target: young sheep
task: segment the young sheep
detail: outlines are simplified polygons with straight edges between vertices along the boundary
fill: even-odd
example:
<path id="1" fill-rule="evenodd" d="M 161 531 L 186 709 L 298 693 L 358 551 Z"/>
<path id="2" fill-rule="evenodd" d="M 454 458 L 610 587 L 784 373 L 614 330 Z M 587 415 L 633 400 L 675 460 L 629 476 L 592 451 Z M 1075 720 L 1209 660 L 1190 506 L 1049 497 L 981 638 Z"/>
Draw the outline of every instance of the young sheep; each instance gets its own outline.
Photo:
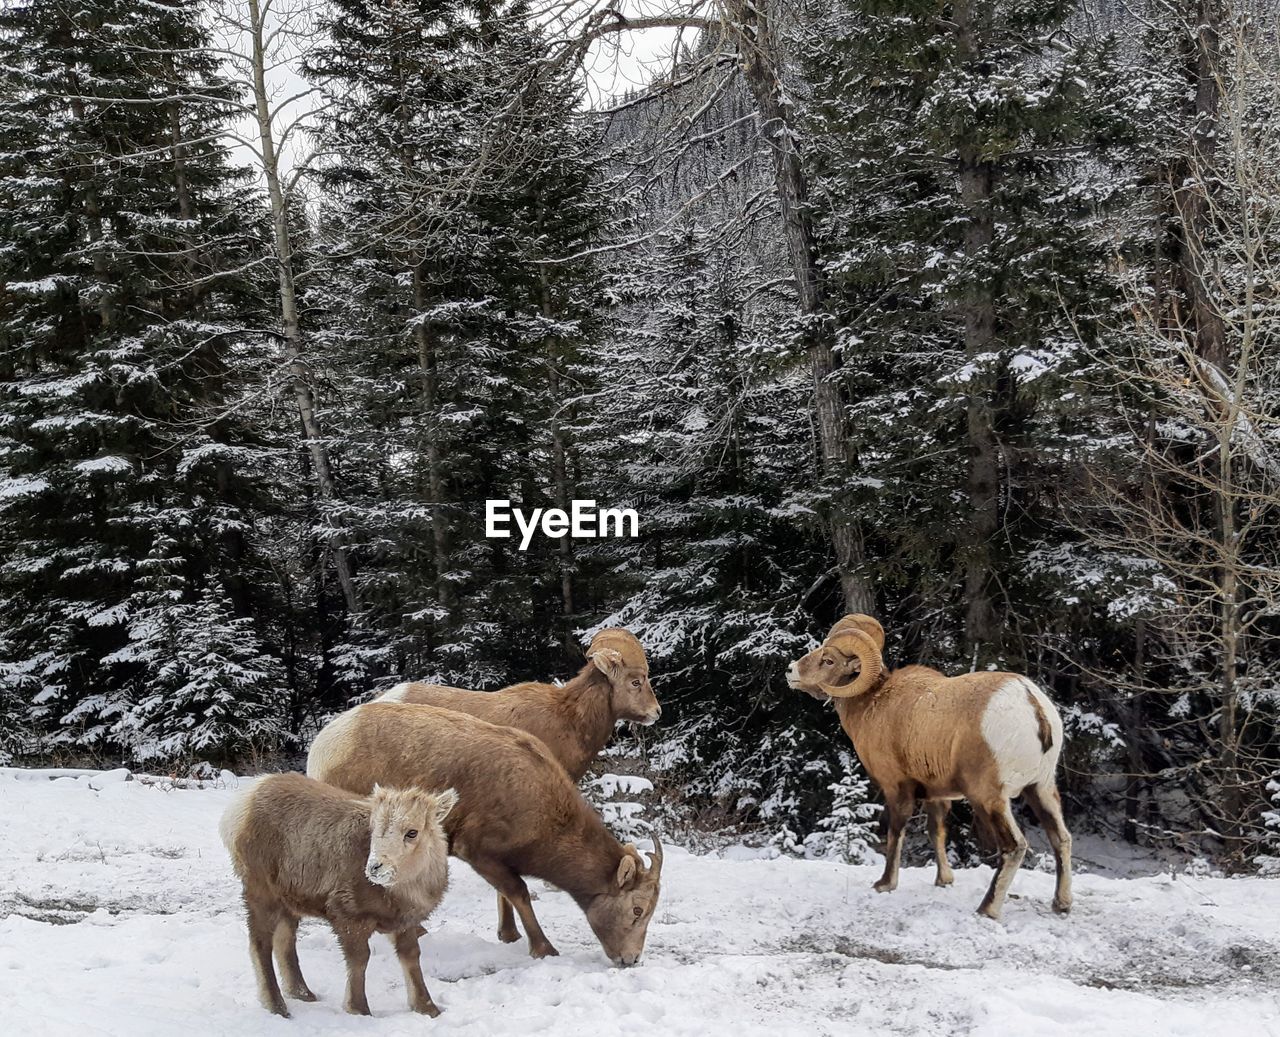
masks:
<path id="1" fill-rule="evenodd" d="M 579 781 L 607 742 L 620 719 L 651 726 L 662 713 L 649 680 L 648 664 L 642 645 L 632 633 L 622 628 L 607 628 L 596 633 L 586 651 L 586 663 L 576 676 L 563 685 L 530 681 L 489 692 L 422 683 L 401 683 L 381 696 L 379 700 L 429 705 L 466 713 L 488 722 L 525 731 L 542 740 L 575 782 Z M 511 903 L 498 894 L 498 937 L 506 943 L 520 939 Z"/>
<path id="2" fill-rule="evenodd" d="M 371 796 L 357 796 L 298 774 L 278 774 L 264 778 L 238 796 L 224 813 L 219 828 L 243 887 L 251 949 L 262 1005 L 275 1014 L 289 1016 L 271 961 L 274 946 L 288 995 L 302 1001 L 315 1001 L 300 971 L 295 947 L 297 926 L 302 916 L 322 917 L 330 923 L 341 945 L 347 967 L 346 1011 L 370 1015 L 364 987 L 372 932 L 389 934 L 403 970 L 411 1010 L 431 1016 L 439 1015 L 422 976 L 418 940 L 423 931 L 420 925 L 441 901 L 447 885 L 447 843 L 441 824 L 458 800 L 452 788 L 435 795 L 419 789 L 374 788 Z"/>
<path id="3" fill-rule="evenodd" d="M 1058 876 L 1052 908 L 1062 914 L 1071 908 L 1071 837 L 1064 824 L 1054 773 L 1063 742 L 1063 727 L 1056 708 L 1041 689 L 1024 676 L 987 671 L 949 678 L 927 667 L 909 666 L 888 674 L 882 661 L 883 629 L 872 617 L 856 615 L 843 618 L 820 647 L 790 665 L 788 684 L 819 699 L 833 699 L 840 720 L 866 770 L 885 795 L 889 824 L 885 871 L 875 888 L 886 893 L 897 886 L 903 832 L 918 799 L 926 800 L 939 864 L 939 884 L 950 884 L 950 869 L 945 866 L 944 825 L 947 801 L 963 798 L 971 803 L 977 821 L 996 842 L 1002 858 L 978 912 L 998 920 L 1009 887 L 1028 846 L 1014 818 L 1009 800 L 1021 794 L 1044 827 L 1055 854 Z"/>

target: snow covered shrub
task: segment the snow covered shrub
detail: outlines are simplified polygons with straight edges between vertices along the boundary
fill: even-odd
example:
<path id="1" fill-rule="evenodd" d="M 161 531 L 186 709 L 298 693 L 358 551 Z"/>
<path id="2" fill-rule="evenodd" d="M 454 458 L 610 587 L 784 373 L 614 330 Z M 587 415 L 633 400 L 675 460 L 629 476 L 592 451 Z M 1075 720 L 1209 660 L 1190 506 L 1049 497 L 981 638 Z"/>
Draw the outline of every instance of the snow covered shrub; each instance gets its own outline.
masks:
<path id="1" fill-rule="evenodd" d="M 1261 840 L 1261 851 L 1255 858 L 1256 865 L 1263 876 L 1280 878 L 1280 771 L 1267 783 L 1267 789 L 1273 809 L 1264 810 L 1262 814 L 1264 833 Z"/>
<path id="2" fill-rule="evenodd" d="M 599 812 L 607 828 L 620 841 L 631 842 L 648 837 L 654 828 L 653 822 L 646 817 L 647 805 L 638 798 L 654 792 L 653 783 L 644 777 L 606 773 L 587 782 L 584 791 L 586 798 Z"/>
<path id="3" fill-rule="evenodd" d="M 128 698 L 96 708 L 99 715 L 116 717 L 110 734 L 131 759 L 148 764 L 191 759 L 226 763 L 242 755 L 273 748 L 283 733 L 283 719 L 276 703 L 285 680 L 279 663 L 262 648 L 251 619 L 234 616 L 219 587 L 209 585 L 191 601 L 170 541 L 161 536 L 143 565 L 142 588 L 129 600 L 127 616 L 128 644 L 103 661 L 134 672 Z"/>
<path id="4" fill-rule="evenodd" d="M 867 863 L 874 855 L 873 845 L 877 842 L 877 829 L 882 806 L 872 801 L 874 793 L 869 779 L 854 756 L 846 752 L 840 752 L 841 778 L 827 787 L 834 794 L 830 813 L 817 822 L 817 829 L 802 842 L 805 857 L 834 858 L 852 864 Z"/>

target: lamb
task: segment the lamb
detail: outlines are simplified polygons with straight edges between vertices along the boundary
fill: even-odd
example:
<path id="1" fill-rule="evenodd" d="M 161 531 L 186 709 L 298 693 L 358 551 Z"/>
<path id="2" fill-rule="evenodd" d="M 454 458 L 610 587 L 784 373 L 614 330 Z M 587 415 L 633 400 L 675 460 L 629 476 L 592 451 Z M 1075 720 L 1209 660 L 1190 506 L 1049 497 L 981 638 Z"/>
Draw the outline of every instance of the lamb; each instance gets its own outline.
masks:
<path id="1" fill-rule="evenodd" d="M 459 800 L 453 788 L 435 795 L 420 788 L 397 789 L 373 786 L 371 796 L 356 795 L 295 773 L 267 776 L 237 796 L 224 813 L 218 828 L 243 887 L 252 957 L 262 1005 L 274 1014 L 290 1017 L 272 963 L 273 947 L 284 978 L 285 991 L 296 1000 L 316 1001 L 300 971 L 296 949 L 296 929 L 302 916 L 322 917 L 330 923 L 340 943 L 347 965 L 346 1012 L 370 1015 L 364 987 L 370 937 L 375 930 L 390 935 L 403 970 L 411 1010 L 433 1017 L 439 1015 L 421 973 L 419 943 L 422 923 L 441 901 L 447 885 L 447 845 L 442 825 Z"/>
<path id="2" fill-rule="evenodd" d="M 903 832 L 918 799 L 926 800 L 939 864 L 938 885 L 950 884 L 950 868 L 945 866 L 945 817 L 948 801 L 964 797 L 971 803 L 977 821 L 996 843 L 1001 859 L 978 911 L 998 921 L 1011 882 L 1024 857 L 1028 845 L 1013 816 L 1010 799 L 1021 794 L 1046 831 L 1057 861 L 1057 882 L 1052 907 L 1063 914 L 1071 908 L 1071 837 L 1064 823 L 1055 774 L 1063 742 L 1063 726 L 1057 710 L 1042 690 L 1025 676 L 986 671 L 951 678 L 924 666 L 910 666 L 888 673 L 882 661 L 883 629 L 871 616 L 851 615 L 839 621 L 821 646 L 789 666 L 788 684 L 817 698 L 834 700 L 840 720 L 867 772 L 884 792 L 889 821 L 885 871 L 874 889 L 885 893 L 897 887 Z"/>
<path id="3" fill-rule="evenodd" d="M 647 660 L 641 643 L 626 629 L 607 628 L 594 635 L 586 652 L 587 662 L 578 674 L 564 685 L 528 681 L 488 693 L 426 683 L 401 683 L 380 697 L 380 701 L 426 704 L 469 714 L 492 723 L 528 732 L 544 742 L 575 783 L 579 781 L 608 740 L 620 719 L 650 726 L 662 715 L 649 680 Z M 505 943 L 520 939 L 511 904 L 498 895 L 498 937 Z"/>
<path id="4" fill-rule="evenodd" d="M 534 958 L 557 954 L 533 913 L 523 875 L 542 878 L 569 894 L 583 911 L 608 957 L 617 965 L 633 965 L 640 957 L 659 894 L 663 854 L 658 839 L 647 869 L 635 847 L 615 840 L 546 746 L 535 737 L 509 727 L 493 725 L 470 715 L 431 706 L 376 701 L 356 707 L 332 721 L 316 737 L 308 755 L 307 774 L 354 793 L 365 793 L 378 781 L 402 786 L 455 787 L 461 799 L 445 825 L 451 854 L 465 861 L 513 904 L 521 918 Z"/>

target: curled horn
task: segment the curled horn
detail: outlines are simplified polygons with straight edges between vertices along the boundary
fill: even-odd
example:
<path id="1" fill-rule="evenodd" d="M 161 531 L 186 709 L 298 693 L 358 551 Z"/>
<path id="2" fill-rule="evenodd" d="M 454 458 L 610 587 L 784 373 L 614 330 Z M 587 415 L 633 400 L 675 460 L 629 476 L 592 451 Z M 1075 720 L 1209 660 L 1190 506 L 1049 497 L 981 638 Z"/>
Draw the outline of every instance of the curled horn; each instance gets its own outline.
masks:
<path id="1" fill-rule="evenodd" d="M 884 667 L 880 649 L 873 637 L 862 628 L 844 631 L 828 638 L 824 645 L 848 655 L 854 655 L 859 659 L 861 666 L 860 673 L 854 682 L 842 686 L 819 683 L 821 690 L 833 698 L 850 698 L 860 696 L 878 687 L 884 677 Z"/>
<path id="2" fill-rule="evenodd" d="M 828 636 L 828 641 L 840 634 L 855 630 L 860 630 L 867 634 L 876 644 L 878 649 L 883 652 L 885 641 L 885 636 L 883 627 L 874 617 L 864 614 L 848 614 L 836 622 Z"/>
<path id="3" fill-rule="evenodd" d="M 658 836 L 654 833 L 652 837 L 654 847 L 650 855 L 650 859 L 649 872 L 655 876 L 660 874 L 663 862 L 663 850 Z"/>

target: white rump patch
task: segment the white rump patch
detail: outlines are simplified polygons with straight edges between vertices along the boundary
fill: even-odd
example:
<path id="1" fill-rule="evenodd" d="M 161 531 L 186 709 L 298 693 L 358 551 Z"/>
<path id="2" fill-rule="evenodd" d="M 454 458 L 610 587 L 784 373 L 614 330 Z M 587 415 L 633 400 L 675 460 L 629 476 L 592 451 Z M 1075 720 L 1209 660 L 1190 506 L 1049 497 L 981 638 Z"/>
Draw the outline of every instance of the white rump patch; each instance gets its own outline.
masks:
<path id="1" fill-rule="evenodd" d="M 256 787 L 256 783 L 237 792 L 223 813 L 218 826 L 220 838 L 234 859 L 236 858 L 234 844 L 247 818 L 252 796 Z"/>
<path id="2" fill-rule="evenodd" d="M 1062 725 L 1056 709 L 1046 695 L 1031 681 L 1023 677 L 1014 677 L 1004 682 L 990 698 L 982 718 L 981 733 L 996 760 L 999 778 L 1006 796 L 1018 795 L 1025 787 L 1052 779 L 1062 744 Z M 1036 711 L 1028 697 L 1029 693 L 1037 699 L 1048 721 L 1052 735 L 1052 745 L 1047 752 L 1042 748 Z"/>
<path id="3" fill-rule="evenodd" d="M 340 763 L 345 754 L 344 750 L 350 730 L 356 723 L 358 710 L 362 707 L 357 706 L 336 718 L 324 727 L 317 736 L 308 752 L 306 775 L 317 780 L 326 781 L 324 775 Z"/>
<path id="4" fill-rule="evenodd" d="M 380 696 L 376 701 L 397 702 L 403 702 L 411 686 L 409 683 L 402 683 L 395 686 Z"/>

